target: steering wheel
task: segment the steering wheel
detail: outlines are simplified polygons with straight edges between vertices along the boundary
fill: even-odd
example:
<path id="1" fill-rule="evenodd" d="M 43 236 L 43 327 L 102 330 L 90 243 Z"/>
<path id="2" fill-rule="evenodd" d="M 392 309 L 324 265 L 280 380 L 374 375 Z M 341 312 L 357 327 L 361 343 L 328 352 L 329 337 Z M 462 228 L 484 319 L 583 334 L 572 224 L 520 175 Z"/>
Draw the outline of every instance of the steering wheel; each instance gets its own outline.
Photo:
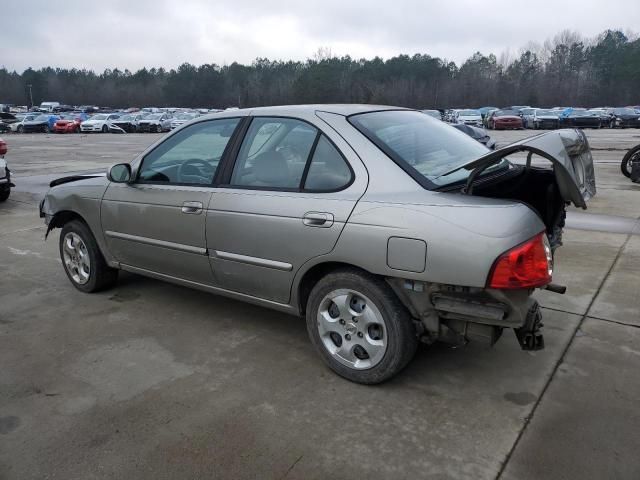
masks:
<path id="1" fill-rule="evenodd" d="M 207 161 L 200 159 L 189 159 L 179 164 L 177 172 L 177 178 L 180 183 L 197 183 L 206 184 L 211 183 L 214 171 L 211 165 Z"/>

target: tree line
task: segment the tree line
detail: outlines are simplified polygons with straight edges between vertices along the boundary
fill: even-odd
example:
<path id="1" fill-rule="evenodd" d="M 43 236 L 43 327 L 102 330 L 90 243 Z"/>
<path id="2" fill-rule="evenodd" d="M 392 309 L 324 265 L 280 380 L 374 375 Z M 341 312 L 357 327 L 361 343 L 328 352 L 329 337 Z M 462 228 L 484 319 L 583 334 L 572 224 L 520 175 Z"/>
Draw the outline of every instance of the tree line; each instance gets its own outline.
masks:
<path id="1" fill-rule="evenodd" d="M 319 49 L 314 58 L 303 61 L 274 61 L 258 57 L 250 66 L 234 63 L 222 66 L 214 64 L 194 65 L 185 63 L 174 69 L 144 68 L 136 71 L 108 69 L 101 73 L 85 69 L 43 68 L 37 70 L 30 68 L 20 73 L 0 67 L 0 103 L 30 105 L 30 91 L 35 105 L 43 101 L 57 101 L 71 105 L 94 105 L 115 107 L 170 106 L 216 108 L 308 103 L 362 103 L 387 104 L 417 108 L 443 108 L 517 105 L 554 106 L 614 106 L 640 104 L 640 39 L 634 34 L 610 29 L 595 37 L 587 39 L 574 32 L 564 31 L 540 44 L 531 42 L 516 55 L 505 52 L 499 56 L 477 52 L 459 66 L 452 62 L 425 54 L 400 55 L 387 59 L 354 59 L 349 56 L 334 57 L 328 49 Z"/>

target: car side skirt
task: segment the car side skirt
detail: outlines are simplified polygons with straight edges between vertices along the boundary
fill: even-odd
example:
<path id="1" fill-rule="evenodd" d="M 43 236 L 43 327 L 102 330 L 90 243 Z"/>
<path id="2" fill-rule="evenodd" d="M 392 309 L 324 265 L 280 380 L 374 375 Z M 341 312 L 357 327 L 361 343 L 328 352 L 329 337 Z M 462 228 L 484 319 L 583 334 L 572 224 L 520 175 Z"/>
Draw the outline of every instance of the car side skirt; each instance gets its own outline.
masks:
<path id="1" fill-rule="evenodd" d="M 300 316 L 300 311 L 292 305 L 280 303 L 241 293 L 236 292 L 213 286 L 191 281 L 168 275 L 144 269 L 121 263 L 119 263 L 119 268 L 125 271 L 165 281 L 219 295 L 260 306 L 276 310 L 285 313 L 297 316 Z"/>

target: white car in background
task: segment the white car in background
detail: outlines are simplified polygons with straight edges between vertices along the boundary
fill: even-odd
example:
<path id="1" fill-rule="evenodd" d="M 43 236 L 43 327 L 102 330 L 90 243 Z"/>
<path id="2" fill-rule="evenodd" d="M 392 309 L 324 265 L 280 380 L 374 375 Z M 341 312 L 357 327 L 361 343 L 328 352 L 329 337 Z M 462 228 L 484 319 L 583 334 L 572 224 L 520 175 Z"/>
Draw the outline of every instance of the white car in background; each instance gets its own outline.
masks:
<path id="1" fill-rule="evenodd" d="M 80 131 L 83 133 L 96 132 L 100 132 L 105 133 L 109 132 L 109 127 L 111 122 L 119 118 L 121 116 L 118 114 L 105 114 L 103 113 L 94 115 L 80 124 Z"/>
<path id="2" fill-rule="evenodd" d="M 191 112 L 187 112 L 176 115 L 172 120 L 170 126 L 172 130 L 196 118 L 201 115 L 199 113 Z"/>
<path id="3" fill-rule="evenodd" d="M 468 109 L 463 110 L 457 110 L 455 114 L 455 123 L 475 126 L 482 127 L 482 118 L 481 114 L 478 110 Z"/>

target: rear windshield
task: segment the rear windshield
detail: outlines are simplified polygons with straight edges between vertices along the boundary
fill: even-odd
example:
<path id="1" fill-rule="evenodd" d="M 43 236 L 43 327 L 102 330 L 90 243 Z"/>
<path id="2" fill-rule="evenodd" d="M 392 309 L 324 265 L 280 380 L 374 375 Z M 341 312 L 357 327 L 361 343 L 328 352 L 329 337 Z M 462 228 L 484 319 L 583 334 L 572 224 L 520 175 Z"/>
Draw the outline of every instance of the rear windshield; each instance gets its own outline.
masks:
<path id="1" fill-rule="evenodd" d="M 349 122 L 362 133 L 423 186 L 429 190 L 461 181 L 466 180 L 470 172 L 462 169 L 445 176 L 440 176 L 488 153 L 489 149 L 469 136 L 442 122 L 416 111 L 380 111 L 349 116 Z"/>

